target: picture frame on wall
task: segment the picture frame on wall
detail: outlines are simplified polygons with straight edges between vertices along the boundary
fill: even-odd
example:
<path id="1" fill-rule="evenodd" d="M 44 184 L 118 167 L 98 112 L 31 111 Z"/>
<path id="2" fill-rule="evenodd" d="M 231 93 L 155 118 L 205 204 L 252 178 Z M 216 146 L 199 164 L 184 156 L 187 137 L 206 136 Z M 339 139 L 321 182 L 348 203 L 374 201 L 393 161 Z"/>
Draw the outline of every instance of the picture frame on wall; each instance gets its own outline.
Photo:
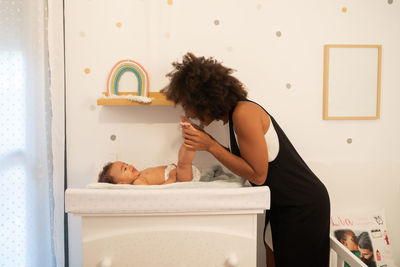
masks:
<path id="1" fill-rule="evenodd" d="M 328 44 L 324 46 L 324 71 L 323 94 L 323 120 L 372 120 L 380 118 L 381 71 L 381 65 L 382 45 L 359 45 L 337 44 Z"/>

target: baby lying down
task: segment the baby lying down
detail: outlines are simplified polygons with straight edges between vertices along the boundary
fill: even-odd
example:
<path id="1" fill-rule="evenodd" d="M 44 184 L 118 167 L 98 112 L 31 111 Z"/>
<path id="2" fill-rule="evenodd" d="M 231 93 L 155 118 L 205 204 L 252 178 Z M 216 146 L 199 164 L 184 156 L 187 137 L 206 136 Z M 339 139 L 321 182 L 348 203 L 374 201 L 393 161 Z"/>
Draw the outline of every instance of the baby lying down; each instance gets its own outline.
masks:
<path id="1" fill-rule="evenodd" d="M 111 162 L 105 165 L 99 175 L 98 182 L 106 183 L 119 184 L 148 185 L 157 185 L 173 183 L 177 181 L 182 182 L 193 180 L 193 175 L 199 176 L 199 172 L 196 167 L 192 166 L 192 162 L 195 156 L 195 151 L 187 148 L 182 144 L 179 150 L 178 157 L 178 164 L 171 164 L 167 166 L 160 166 L 147 168 L 141 171 L 137 170 L 134 166 L 120 161 Z M 182 127 L 192 127 L 186 124 L 185 123 Z"/>
<path id="2" fill-rule="evenodd" d="M 159 166 L 147 168 L 141 171 L 137 170 L 134 166 L 120 161 L 111 162 L 105 165 L 99 175 L 98 182 L 117 184 L 149 185 L 157 185 L 173 183 L 177 181 L 181 182 L 192 181 L 193 177 L 193 173 L 198 173 L 197 167 L 192 166 L 192 161 L 195 155 L 195 151 L 187 149 L 182 145 L 179 151 L 178 164 L 170 164 L 166 166 Z"/>

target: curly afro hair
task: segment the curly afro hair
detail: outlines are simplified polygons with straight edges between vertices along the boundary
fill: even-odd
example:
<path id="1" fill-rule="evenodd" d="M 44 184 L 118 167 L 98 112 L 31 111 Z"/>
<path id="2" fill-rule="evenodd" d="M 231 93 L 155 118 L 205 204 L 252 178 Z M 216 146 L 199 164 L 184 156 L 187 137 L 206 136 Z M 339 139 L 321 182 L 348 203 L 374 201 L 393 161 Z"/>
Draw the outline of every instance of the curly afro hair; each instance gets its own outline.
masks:
<path id="1" fill-rule="evenodd" d="M 236 105 L 238 101 L 245 100 L 247 96 L 247 92 L 244 88 L 243 84 L 236 78 L 231 75 L 234 70 L 224 66 L 213 58 L 197 57 L 191 53 L 187 53 L 183 58 L 182 63 L 176 62 L 172 63 L 174 70 L 167 74 L 166 77 L 170 78 L 170 83 L 160 91 L 165 94 L 168 100 L 172 101 L 176 104 L 181 104 L 185 111 L 189 110 L 194 113 L 197 118 L 202 120 L 206 117 L 216 120 L 222 119 Z"/>

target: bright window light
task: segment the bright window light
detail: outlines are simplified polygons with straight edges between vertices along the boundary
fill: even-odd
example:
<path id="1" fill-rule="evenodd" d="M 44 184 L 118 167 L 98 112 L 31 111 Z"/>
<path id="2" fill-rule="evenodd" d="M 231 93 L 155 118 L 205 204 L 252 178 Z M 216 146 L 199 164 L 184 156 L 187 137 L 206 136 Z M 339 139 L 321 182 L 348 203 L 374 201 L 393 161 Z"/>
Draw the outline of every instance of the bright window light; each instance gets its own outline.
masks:
<path id="1" fill-rule="evenodd" d="M 22 52 L 14 51 L 0 51 L 0 266 L 26 266 L 26 213 L 25 209 L 26 205 L 26 170 L 24 162 L 24 154 L 26 143 L 26 138 L 25 134 L 26 130 L 26 101 L 24 64 Z"/>

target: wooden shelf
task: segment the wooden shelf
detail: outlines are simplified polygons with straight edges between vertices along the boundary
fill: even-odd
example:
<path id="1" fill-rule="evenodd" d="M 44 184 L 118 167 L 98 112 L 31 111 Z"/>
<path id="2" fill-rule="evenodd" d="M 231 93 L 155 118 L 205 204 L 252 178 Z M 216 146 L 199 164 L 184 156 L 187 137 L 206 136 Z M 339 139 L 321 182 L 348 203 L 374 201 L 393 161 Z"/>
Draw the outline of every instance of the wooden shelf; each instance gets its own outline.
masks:
<path id="1" fill-rule="evenodd" d="M 150 91 L 149 96 L 152 100 L 152 102 L 148 103 L 144 103 L 132 101 L 127 99 L 117 99 L 101 98 L 97 99 L 97 105 L 110 106 L 128 106 L 132 105 L 151 106 L 173 106 L 174 104 L 173 102 L 166 99 L 165 95 L 159 92 L 151 92 Z M 118 94 L 123 95 L 137 95 L 137 93 L 127 92 L 121 92 Z"/>

